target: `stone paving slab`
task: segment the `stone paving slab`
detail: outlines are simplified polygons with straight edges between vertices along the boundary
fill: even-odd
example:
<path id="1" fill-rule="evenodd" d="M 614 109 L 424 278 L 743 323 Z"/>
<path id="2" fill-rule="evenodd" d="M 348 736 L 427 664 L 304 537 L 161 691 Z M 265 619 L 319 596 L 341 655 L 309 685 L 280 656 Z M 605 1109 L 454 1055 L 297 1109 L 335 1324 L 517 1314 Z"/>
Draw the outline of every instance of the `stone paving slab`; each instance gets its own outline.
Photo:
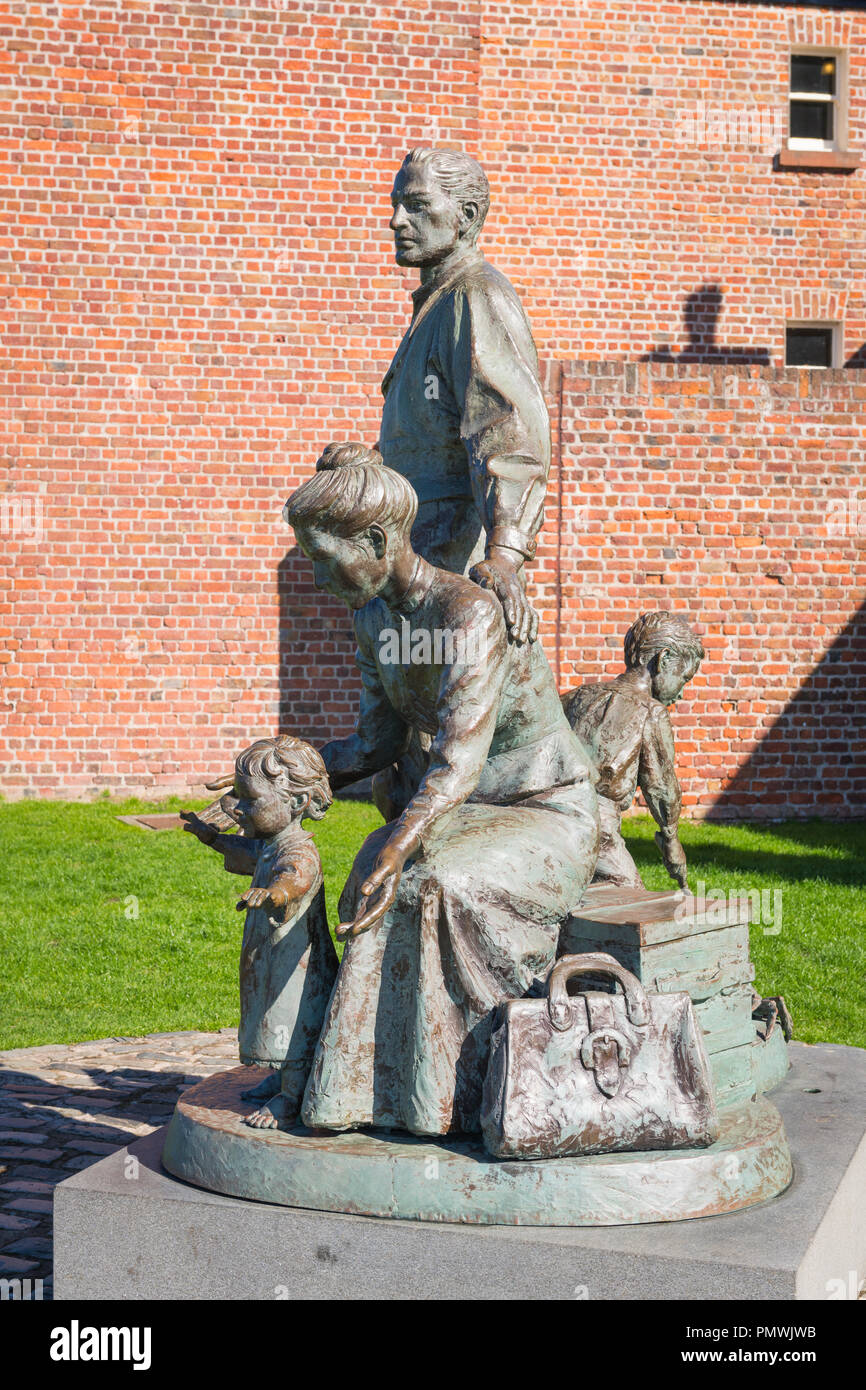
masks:
<path id="1" fill-rule="evenodd" d="M 237 1029 L 227 1028 L 215 1033 L 194 1031 L 102 1039 L 79 1043 L 0 1051 L 0 1277 L 30 1280 L 31 1296 L 52 1297 L 52 1192 L 57 1183 L 168 1123 L 179 1094 L 206 1077 L 238 1065 Z"/>

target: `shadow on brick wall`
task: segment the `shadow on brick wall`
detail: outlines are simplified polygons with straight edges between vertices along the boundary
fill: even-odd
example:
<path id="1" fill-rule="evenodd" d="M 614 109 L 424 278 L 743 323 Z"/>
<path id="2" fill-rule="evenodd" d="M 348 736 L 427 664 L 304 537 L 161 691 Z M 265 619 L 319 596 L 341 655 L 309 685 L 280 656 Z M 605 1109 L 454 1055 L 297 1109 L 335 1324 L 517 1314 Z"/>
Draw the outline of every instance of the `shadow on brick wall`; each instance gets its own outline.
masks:
<path id="1" fill-rule="evenodd" d="M 658 362 L 697 363 L 709 363 L 727 365 L 771 365 L 771 357 L 768 348 L 728 347 L 717 343 L 717 328 L 724 296 L 719 284 L 705 284 L 687 296 L 683 310 L 683 320 L 688 342 L 680 351 L 674 353 L 668 346 L 661 346 L 644 355 L 641 360 Z"/>
<path id="2" fill-rule="evenodd" d="M 708 814 L 708 820 L 730 820 L 746 815 L 751 819 L 797 816 L 863 817 L 866 813 L 866 603 L 847 624 L 806 681 L 801 686 Z M 792 793 L 791 780 L 800 787 Z"/>
<path id="3" fill-rule="evenodd" d="M 277 572 L 279 612 L 279 732 L 306 738 L 316 744 L 351 730 L 356 702 L 357 681 L 353 676 L 355 646 L 350 617 L 344 604 L 315 588 L 310 560 L 294 545 L 279 564 Z"/>

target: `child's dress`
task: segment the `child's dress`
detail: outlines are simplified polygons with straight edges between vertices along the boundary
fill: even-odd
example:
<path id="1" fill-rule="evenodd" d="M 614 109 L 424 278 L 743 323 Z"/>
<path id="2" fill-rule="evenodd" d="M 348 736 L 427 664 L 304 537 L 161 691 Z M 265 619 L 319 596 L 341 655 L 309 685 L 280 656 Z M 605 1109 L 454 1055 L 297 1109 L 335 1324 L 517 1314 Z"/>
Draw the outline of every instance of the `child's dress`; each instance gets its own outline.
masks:
<path id="1" fill-rule="evenodd" d="M 254 860 L 253 887 L 267 888 L 280 874 L 288 871 L 303 895 L 288 906 L 285 922 L 273 908 L 261 907 L 247 909 L 240 959 L 240 1007 L 239 1050 L 241 1063 L 282 1069 L 282 1092 L 288 1104 L 299 1108 L 339 963 L 328 931 L 321 864 L 312 836 L 295 825 L 269 839 L 238 839 L 235 864 L 226 856 L 226 869 L 248 873 Z"/>

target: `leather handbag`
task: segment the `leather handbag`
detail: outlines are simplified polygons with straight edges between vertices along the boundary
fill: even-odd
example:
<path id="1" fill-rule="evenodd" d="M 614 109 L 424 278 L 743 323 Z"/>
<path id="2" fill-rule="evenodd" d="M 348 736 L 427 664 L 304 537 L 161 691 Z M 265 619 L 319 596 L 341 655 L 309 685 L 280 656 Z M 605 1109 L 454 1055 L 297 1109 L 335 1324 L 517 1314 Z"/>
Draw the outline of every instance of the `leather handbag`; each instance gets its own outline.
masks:
<path id="1" fill-rule="evenodd" d="M 590 953 L 562 957 L 549 974 L 546 997 L 506 1001 L 497 1012 L 483 1094 L 481 1122 L 486 1148 L 495 1158 L 543 1158 L 708 1146 L 718 1137 L 719 1127 L 708 1061 L 690 998 L 686 993 L 647 993 L 637 978 L 608 954 Z M 623 993 L 595 991 L 568 996 L 567 982 L 589 974 L 617 980 Z"/>

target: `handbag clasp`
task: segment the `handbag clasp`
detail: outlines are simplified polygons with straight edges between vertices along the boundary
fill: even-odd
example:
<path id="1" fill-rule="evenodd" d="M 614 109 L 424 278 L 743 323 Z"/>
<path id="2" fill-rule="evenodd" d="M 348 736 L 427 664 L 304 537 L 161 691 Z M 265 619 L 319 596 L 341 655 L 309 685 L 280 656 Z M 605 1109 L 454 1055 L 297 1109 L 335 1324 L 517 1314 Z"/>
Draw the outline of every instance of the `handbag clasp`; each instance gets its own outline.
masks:
<path id="1" fill-rule="evenodd" d="M 615 1095 L 621 1083 L 621 1070 L 631 1065 L 632 1047 L 627 1038 L 617 1029 L 606 1027 L 591 1032 L 585 1037 L 581 1046 L 580 1059 L 585 1069 L 593 1072 L 598 1089 L 608 1096 Z"/>

